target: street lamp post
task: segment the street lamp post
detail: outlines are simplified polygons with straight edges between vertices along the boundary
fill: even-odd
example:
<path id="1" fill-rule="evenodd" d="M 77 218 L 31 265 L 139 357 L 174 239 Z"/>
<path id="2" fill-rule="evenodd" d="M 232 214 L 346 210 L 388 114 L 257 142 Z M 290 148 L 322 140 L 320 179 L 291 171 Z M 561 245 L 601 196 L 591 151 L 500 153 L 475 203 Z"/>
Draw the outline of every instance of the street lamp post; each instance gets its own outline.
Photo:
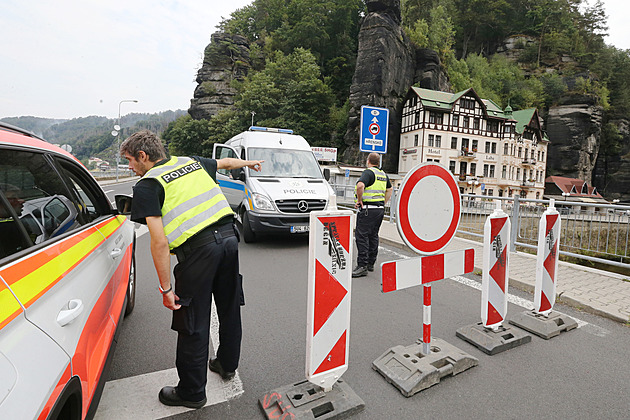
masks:
<path id="1" fill-rule="evenodd" d="M 120 153 L 120 140 L 119 142 L 120 136 L 120 132 L 122 131 L 121 120 L 121 107 L 122 103 L 127 102 L 131 102 L 136 103 L 139 101 L 134 99 L 132 100 L 121 100 L 119 103 L 118 124 L 119 128 L 116 135 L 117 140 L 116 157 L 116 182 L 120 181 L 119 180 L 119 173 Z"/>

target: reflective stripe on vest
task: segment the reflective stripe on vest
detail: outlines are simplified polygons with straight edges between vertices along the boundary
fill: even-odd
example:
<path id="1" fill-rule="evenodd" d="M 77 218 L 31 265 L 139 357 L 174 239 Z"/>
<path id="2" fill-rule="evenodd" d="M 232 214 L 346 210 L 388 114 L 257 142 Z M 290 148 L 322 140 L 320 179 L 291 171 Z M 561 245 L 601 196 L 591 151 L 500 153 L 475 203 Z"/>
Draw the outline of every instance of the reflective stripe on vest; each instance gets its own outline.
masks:
<path id="1" fill-rule="evenodd" d="M 143 177 L 156 179 L 164 187 L 165 197 L 161 211 L 164 230 L 171 250 L 181 245 L 189 238 L 220 219 L 233 213 L 227 201 L 220 188 L 212 178 L 203 168 L 199 162 L 187 157 L 173 157 L 165 164 L 150 169 Z M 180 182 L 183 178 L 187 182 Z"/>
<path id="2" fill-rule="evenodd" d="M 367 169 L 370 170 L 374 173 L 375 177 L 375 181 L 372 185 L 368 186 L 364 189 L 362 201 L 365 203 L 374 202 L 384 202 L 385 198 L 385 194 L 387 186 L 387 178 L 386 174 L 382 171 L 375 167 L 371 167 Z"/>

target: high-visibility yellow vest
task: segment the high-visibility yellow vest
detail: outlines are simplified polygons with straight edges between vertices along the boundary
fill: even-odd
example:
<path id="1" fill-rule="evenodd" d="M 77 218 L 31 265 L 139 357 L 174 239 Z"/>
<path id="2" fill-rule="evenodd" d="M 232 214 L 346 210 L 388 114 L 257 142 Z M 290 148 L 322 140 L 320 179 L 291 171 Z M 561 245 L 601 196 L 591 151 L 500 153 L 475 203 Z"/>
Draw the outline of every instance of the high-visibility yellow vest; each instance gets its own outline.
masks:
<path id="1" fill-rule="evenodd" d="M 224 217 L 233 213 L 219 186 L 205 170 L 199 162 L 187 157 L 173 157 L 164 164 L 152 168 L 142 177 L 155 179 L 163 186 L 165 194 L 164 203 L 161 210 L 164 230 L 171 250 L 181 245 L 190 237 Z"/>
<path id="2" fill-rule="evenodd" d="M 371 167 L 367 169 L 370 170 L 375 174 L 375 180 L 373 184 L 369 186 L 366 186 L 363 193 L 362 200 L 365 203 L 384 202 L 385 198 L 385 194 L 387 186 L 387 178 L 386 173 L 375 167 Z M 356 185 L 355 190 L 356 192 Z"/>

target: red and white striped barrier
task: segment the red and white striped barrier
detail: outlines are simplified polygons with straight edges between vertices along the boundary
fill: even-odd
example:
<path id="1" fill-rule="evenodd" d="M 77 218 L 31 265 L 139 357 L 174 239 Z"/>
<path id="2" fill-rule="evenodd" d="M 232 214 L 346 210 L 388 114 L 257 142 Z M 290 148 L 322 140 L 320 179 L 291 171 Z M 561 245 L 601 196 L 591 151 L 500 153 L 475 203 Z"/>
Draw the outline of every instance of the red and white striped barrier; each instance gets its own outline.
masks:
<path id="1" fill-rule="evenodd" d="M 509 271 L 509 252 L 510 230 L 511 224 L 508 215 L 502 211 L 500 201 L 498 201 L 496 210 L 487 218 L 484 227 L 484 240 L 482 286 L 481 315 L 483 326 L 487 328 L 498 329 L 506 318 L 507 310 L 507 298 Z"/>
<path id="2" fill-rule="evenodd" d="M 534 311 L 541 314 L 548 315 L 551 311 L 555 302 L 556 296 L 557 273 L 558 263 L 561 220 L 559 214 L 554 205 L 555 201 L 551 200 L 549 208 L 543 214 L 539 223 L 539 234 L 536 276 L 535 295 L 534 303 L 535 305 Z"/>
<path id="3" fill-rule="evenodd" d="M 474 249 L 468 249 L 440 254 L 383 263 L 381 267 L 382 271 L 382 292 L 386 293 L 424 284 L 423 303 L 423 354 L 429 354 L 431 338 L 431 287 L 430 283 L 447 278 L 472 272 L 474 268 Z"/>
<path id="4" fill-rule="evenodd" d="M 351 257 L 353 244 L 351 236 L 354 215 L 352 211 L 319 211 L 310 213 L 309 261 L 307 325 L 306 376 L 309 381 L 328 392 L 348 367 L 349 345 L 350 307 L 352 261 Z"/>

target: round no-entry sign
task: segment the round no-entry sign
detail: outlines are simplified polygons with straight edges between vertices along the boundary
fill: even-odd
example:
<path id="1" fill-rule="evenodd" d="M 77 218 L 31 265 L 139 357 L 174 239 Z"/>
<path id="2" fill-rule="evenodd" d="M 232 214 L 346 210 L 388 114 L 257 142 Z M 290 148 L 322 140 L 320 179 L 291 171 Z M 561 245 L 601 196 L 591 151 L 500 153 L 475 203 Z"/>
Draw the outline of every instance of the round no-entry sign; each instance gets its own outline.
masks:
<path id="1" fill-rule="evenodd" d="M 407 173 L 401 185 L 396 207 L 398 216 L 397 221 L 397 227 L 400 235 L 407 245 L 419 254 L 428 255 L 436 254 L 445 248 L 455 235 L 461 216 L 461 198 L 457 182 L 451 173 L 441 165 L 432 162 L 420 164 Z"/>

